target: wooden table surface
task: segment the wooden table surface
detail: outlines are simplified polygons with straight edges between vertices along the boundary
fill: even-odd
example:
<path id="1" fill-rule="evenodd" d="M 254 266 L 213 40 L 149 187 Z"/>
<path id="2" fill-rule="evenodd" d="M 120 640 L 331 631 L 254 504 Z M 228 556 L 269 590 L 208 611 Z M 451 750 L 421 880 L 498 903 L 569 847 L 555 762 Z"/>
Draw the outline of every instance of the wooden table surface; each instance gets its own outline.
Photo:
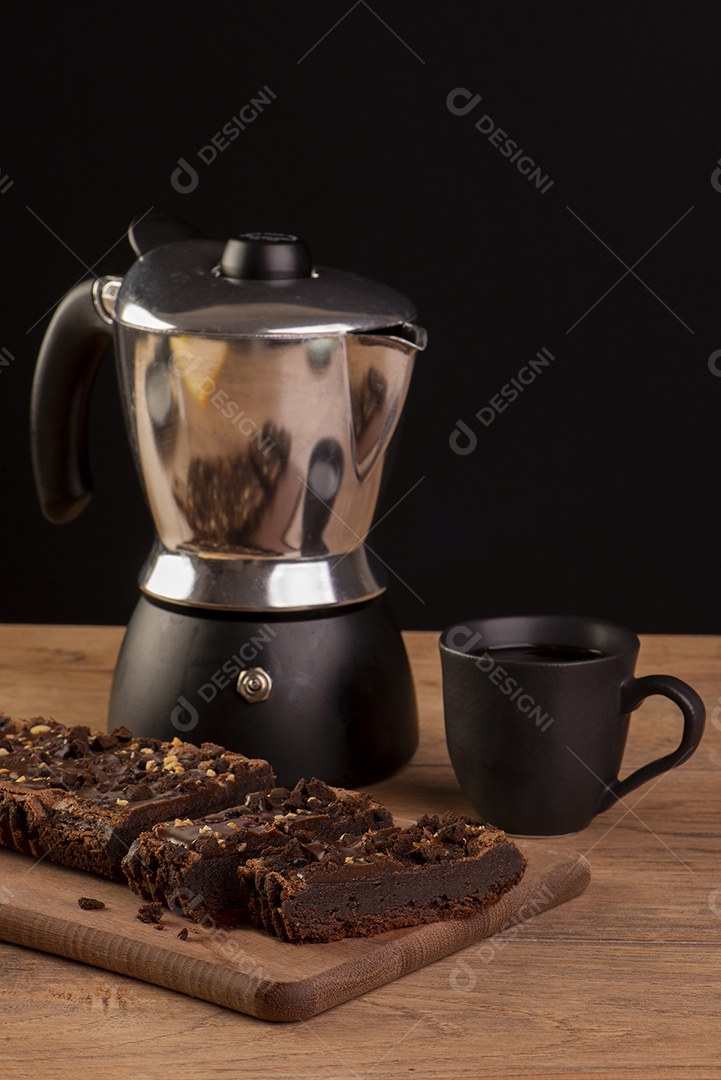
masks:
<path id="1" fill-rule="evenodd" d="M 136 1080 L 210 1080 L 216 1078 L 341 1078 L 559 1077 L 598 1078 L 721 1077 L 721 637 L 643 637 L 638 674 L 667 671 L 690 682 L 702 694 L 710 714 L 702 747 L 686 765 L 638 790 L 578 835 L 553 841 L 556 849 L 585 852 L 592 866 L 592 884 L 583 896 L 543 915 L 493 943 L 475 946 L 306 1022 L 280 1025 L 256 1020 L 155 986 L 0 942 L 0 1078 L 26 1077 L 30 1069 L 45 1080 L 128 1076 Z M 0 707 L 13 716 L 51 715 L 63 722 L 103 726 L 113 666 L 123 632 L 115 627 L 0 627 Z M 457 787 L 445 750 L 436 634 L 407 633 L 421 715 L 421 746 L 411 765 L 373 789 L 397 814 L 470 809 Z M 681 727 L 675 707 L 656 697 L 635 713 L 625 763 L 628 770 L 675 747 Z"/>

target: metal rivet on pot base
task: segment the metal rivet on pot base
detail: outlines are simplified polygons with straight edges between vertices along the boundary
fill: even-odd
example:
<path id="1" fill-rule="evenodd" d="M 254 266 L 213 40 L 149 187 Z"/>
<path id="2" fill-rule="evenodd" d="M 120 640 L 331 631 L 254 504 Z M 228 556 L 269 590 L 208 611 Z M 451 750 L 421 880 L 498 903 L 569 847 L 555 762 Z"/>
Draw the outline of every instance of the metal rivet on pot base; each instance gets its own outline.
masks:
<path id="1" fill-rule="evenodd" d="M 272 687 L 272 678 L 262 667 L 255 667 L 241 671 L 238 677 L 236 688 L 238 693 L 249 703 L 254 703 L 264 701 L 269 697 Z"/>

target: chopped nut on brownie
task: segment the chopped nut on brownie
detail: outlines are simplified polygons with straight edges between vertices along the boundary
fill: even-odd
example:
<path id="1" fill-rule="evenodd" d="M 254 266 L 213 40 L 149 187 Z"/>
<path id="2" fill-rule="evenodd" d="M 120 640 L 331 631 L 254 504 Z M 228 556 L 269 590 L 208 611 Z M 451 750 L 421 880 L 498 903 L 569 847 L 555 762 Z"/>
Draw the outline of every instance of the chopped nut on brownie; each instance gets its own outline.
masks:
<path id="1" fill-rule="evenodd" d="M 3 717 L 0 726 L 0 845 L 78 869 L 122 880 L 121 860 L 138 835 L 161 821 L 196 817 L 239 804 L 249 792 L 272 790 L 275 777 L 269 764 L 210 744 L 198 746 L 176 739 L 169 743 L 153 738 L 135 738 L 123 727 L 107 735 L 79 725 L 69 728 L 51 719 L 13 720 Z M 162 769 L 162 763 L 170 758 L 174 763 L 170 770 Z"/>
<path id="2" fill-rule="evenodd" d="M 243 913 L 238 903 L 240 892 L 236 869 L 250 857 L 257 856 L 286 841 L 288 836 L 300 830 L 333 839 L 345 834 L 357 836 L 367 831 L 392 825 L 392 818 L 388 810 L 367 794 L 330 787 L 320 780 L 300 781 L 292 791 L 282 788 L 251 793 L 241 805 L 193 820 L 179 818 L 162 823 L 143 833 L 132 845 L 122 864 L 131 889 L 147 900 L 158 901 L 198 922 L 209 916 L 215 918 L 222 915 L 225 921 L 242 921 Z"/>
<path id="3" fill-rule="evenodd" d="M 344 937 L 370 935 L 397 928 L 477 914 L 518 883 L 525 869 L 525 859 L 517 847 L 499 828 L 449 812 L 443 816 L 425 815 L 410 827 L 370 830 L 360 837 L 342 836 L 337 840 L 298 833 L 286 837 L 284 846 L 248 860 L 238 868 L 241 897 L 251 923 L 289 942 L 329 941 Z"/>

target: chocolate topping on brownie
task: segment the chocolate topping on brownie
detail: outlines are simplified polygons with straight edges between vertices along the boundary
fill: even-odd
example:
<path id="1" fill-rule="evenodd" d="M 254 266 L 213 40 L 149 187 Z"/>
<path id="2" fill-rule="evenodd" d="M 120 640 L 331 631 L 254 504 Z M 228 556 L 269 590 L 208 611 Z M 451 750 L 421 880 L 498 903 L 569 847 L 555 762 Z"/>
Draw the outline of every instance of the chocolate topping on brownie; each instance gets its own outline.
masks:
<path id="1" fill-rule="evenodd" d="M 297 834 L 309 839 L 317 835 L 325 841 L 333 841 L 345 834 L 357 834 L 393 823 L 389 811 L 366 794 L 331 788 L 320 780 L 300 781 L 292 791 L 282 788 L 250 794 L 242 805 L 198 820 L 180 819 L 158 825 L 138 838 L 122 864 L 131 888 L 145 898 L 159 900 L 199 921 L 208 916 L 223 915 L 228 921 L 240 919 L 237 868 L 244 861 L 287 843 L 288 837 Z"/>
<path id="2" fill-rule="evenodd" d="M 451 813 L 440 816 L 424 815 L 412 827 L 374 830 L 356 838 L 344 836 L 337 841 L 294 834 L 283 846 L 259 858 L 251 859 L 238 870 L 241 889 L 251 922 L 287 941 L 329 941 L 345 936 L 363 936 L 395 928 L 477 913 L 513 886 L 523 874 L 526 862 L 517 847 L 498 828 Z"/>
<path id="3" fill-rule="evenodd" d="M 313 828 L 315 822 L 329 821 L 327 810 L 338 803 L 339 792 L 320 781 L 314 779 L 308 783 L 302 779 L 293 791 L 286 788 L 276 788 L 269 792 L 251 793 L 242 806 L 231 808 L 195 821 L 179 819 L 156 826 L 153 832 L 157 838 L 182 845 L 204 854 L 212 854 L 217 847 L 238 849 L 243 845 L 247 846 L 249 839 L 258 838 L 267 841 L 300 827 Z M 366 805 L 360 796 L 357 809 L 366 809 Z"/>
<path id="4" fill-rule="evenodd" d="M 4 717 L 0 729 L 0 845 L 110 877 L 121 878 L 120 862 L 137 835 L 157 822 L 181 815 L 193 816 L 233 805 L 252 790 L 271 790 L 275 777 L 267 762 L 248 758 L 208 742 L 199 747 L 176 738 L 170 742 L 134 737 L 124 726 L 107 735 L 82 726 L 68 728 L 52 720 L 11 721 Z"/>
<path id="5" fill-rule="evenodd" d="M 110 734 L 93 733 L 84 725 L 68 729 L 51 720 L 31 724 L 15 733 L 6 729 L 0 732 L 0 781 L 14 782 L 23 790 L 35 791 L 44 788 L 62 788 L 105 808 L 148 803 L 171 790 L 175 793 L 194 790 L 199 784 L 209 786 L 207 781 L 232 775 L 233 761 L 237 758 L 218 745 L 206 743 L 200 748 L 176 738 L 169 744 L 156 739 L 136 739 L 123 727 Z"/>

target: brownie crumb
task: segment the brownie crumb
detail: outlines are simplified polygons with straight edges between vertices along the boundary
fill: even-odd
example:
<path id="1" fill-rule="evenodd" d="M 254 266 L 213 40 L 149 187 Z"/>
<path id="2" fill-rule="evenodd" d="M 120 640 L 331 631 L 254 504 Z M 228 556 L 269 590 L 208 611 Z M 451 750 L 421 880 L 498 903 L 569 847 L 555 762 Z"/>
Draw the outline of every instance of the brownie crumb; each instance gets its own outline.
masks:
<path id="1" fill-rule="evenodd" d="M 139 907 L 137 918 L 144 923 L 153 924 L 159 924 L 162 917 L 163 911 L 162 904 L 158 902 L 153 902 L 144 904 Z"/>
<path id="2" fill-rule="evenodd" d="M 84 897 L 80 897 L 77 902 L 79 907 L 84 910 L 99 910 L 105 908 L 105 903 L 94 898 Z"/>
<path id="3" fill-rule="evenodd" d="M 184 927 L 178 932 L 177 936 L 180 940 L 184 941 L 188 939 L 189 934 L 188 929 Z"/>
<path id="4" fill-rule="evenodd" d="M 116 740 L 126 742 L 132 740 L 133 736 L 131 732 L 124 726 L 119 726 L 110 733 Z"/>

